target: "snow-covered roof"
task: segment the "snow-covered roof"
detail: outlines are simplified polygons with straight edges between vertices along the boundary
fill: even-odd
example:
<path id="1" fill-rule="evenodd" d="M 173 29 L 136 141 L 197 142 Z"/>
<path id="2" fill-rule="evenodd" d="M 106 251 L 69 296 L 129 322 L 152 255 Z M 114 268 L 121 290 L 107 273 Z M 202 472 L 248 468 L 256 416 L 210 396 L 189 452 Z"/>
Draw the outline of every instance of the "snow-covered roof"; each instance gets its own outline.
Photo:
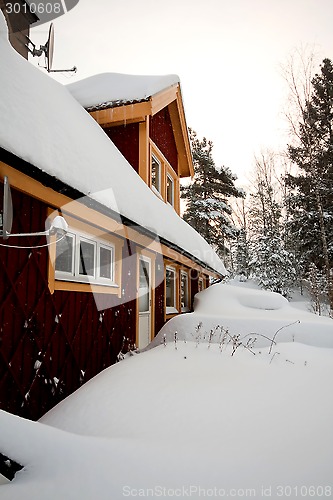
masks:
<path id="1" fill-rule="evenodd" d="M 179 217 L 173 209 L 158 198 L 142 180 L 94 120 L 72 96 L 65 86 L 60 84 L 19 56 L 9 44 L 6 22 L 0 11 L 0 58 L 3 69 L 0 73 L 0 146 L 50 175 L 56 178 L 141 226 L 153 231 L 160 237 L 176 245 L 220 273 L 226 274 L 225 268 L 221 260 L 204 239 L 192 228 Z"/>
<path id="2" fill-rule="evenodd" d="M 176 75 L 154 76 L 134 75 L 111 73 L 104 73 L 89 77 L 80 81 L 67 85 L 68 90 L 82 106 L 89 109 L 99 107 L 104 107 L 118 105 L 125 103 L 138 102 L 143 101 L 163 90 L 171 86 L 179 83 L 179 77 Z"/>

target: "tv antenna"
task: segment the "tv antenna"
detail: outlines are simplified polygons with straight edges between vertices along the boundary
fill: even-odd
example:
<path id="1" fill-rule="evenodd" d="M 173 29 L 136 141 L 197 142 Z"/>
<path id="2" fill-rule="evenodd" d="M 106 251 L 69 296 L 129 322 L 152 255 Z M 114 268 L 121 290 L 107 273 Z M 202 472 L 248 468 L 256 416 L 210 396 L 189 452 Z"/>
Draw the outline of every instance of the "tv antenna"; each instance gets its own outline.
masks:
<path id="1" fill-rule="evenodd" d="M 68 225 L 66 221 L 63 217 L 59 215 L 54 218 L 51 224 L 50 228 L 45 231 L 40 232 L 26 233 L 17 233 L 15 234 L 11 233 L 13 218 L 13 209 L 11 193 L 9 181 L 7 176 L 4 176 L 4 184 L 3 205 L 2 214 L 0 214 L 0 223 L 2 221 L 2 229 L 0 229 L 0 236 L 2 236 L 3 240 L 7 240 L 10 237 L 20 237 L 43 236 L 50 236 L 54 235 L 62 237 L 66 234 L 68 229 Z"/>
<path id="2" fill-rule="evenodd" d="M 53 72 L 53 73 L 58 72 L 72 72 L 76 73 L 77 69 L 76 66 L 70 69 L 58 70 L 60 69 L 52 69 L 54 50 L 54 25 L 52 22 L 49 29 L 49 34 L 46 43 L 38 48 L 36 48 L 36 45 L 30 40 L 28 36 L 26 36 L 27 42 L 25 45 L 30 53 L 31 53 L 33 57 L 41 57 L 44 53 L 46 61 L 46 66 L 43 68 L 46 69 L 48 73 Z"/>

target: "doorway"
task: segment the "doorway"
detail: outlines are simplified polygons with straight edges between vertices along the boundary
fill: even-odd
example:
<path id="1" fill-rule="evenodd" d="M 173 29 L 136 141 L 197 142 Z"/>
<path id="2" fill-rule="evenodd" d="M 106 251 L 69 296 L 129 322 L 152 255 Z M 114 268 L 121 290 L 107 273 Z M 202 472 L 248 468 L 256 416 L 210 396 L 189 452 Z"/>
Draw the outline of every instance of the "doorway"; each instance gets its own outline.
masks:
<path id="1" fill-rule="evenodd" d="M 145 347 L 150 343 L 151 339 L 152 294 L 151 278 L 151 260 L 149 257 L 141 255 L 139 258 L 139 276 L 138 299 L 139 320 L 138 335 L 138 343 L 137 347 L 141 349 Z"/>

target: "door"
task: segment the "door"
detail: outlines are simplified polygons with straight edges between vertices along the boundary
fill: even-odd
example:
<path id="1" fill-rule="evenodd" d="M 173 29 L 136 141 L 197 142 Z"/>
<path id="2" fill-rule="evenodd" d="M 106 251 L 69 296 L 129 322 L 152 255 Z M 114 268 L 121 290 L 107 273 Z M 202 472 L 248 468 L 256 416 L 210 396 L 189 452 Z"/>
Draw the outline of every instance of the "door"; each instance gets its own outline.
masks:
<path id="1" fill-rule="evenodd" d="M 138 341 L 138 348 L 141 349 L 147 346 L 151 340 L 151 302 L 152 304 L 151 295 L 151 259 L 145 256 L 140 256 L 139 261 L 139 283 L 138 298 L 139 318 Z"/>

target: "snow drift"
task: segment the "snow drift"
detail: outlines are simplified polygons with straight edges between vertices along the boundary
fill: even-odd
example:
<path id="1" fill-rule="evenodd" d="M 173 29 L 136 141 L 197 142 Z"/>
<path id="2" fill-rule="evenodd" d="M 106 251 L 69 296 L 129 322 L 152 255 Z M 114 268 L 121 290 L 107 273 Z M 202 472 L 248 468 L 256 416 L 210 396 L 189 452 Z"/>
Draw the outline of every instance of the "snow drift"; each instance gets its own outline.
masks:
<path id="1" fill-rule="evenodd" d="M 177 316 L 168 321 L 146 350 L 166 342 L 173 342 L 177 331 L 177 338 L 183 340 L 205 342 L 211 341 L 216 342 L 220 341 L 221 330 L 216 327 L 222 327 L 229 331 L 231 335 L 250 335 L 256 339 L 256 346 L 267 346 L 278 331 L 278 342 L 290 342 L 294 341 L 316 346 L 333 348 L 333 320 L 326 317 L 319 317 L 309 312 L 296 309 L 281 295 L 273 292 L 253 289 L 236 285 L 221 283 L 213 285 L 195 296 L 194 307 L 194 312 Z M 215 335 L 210 340 L 211 331 L 216 331 Z"/>

